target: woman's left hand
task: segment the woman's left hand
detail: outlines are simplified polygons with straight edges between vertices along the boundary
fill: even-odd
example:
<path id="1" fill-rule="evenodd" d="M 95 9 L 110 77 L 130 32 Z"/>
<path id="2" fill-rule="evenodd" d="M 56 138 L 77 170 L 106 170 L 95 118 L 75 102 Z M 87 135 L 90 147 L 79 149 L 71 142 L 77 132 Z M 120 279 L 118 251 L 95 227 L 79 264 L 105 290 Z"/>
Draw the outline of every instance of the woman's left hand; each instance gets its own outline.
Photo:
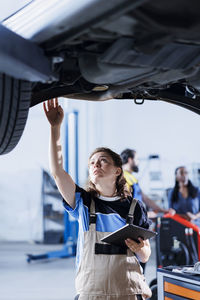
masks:
<path id="1" fill-rule="evenodd" d="M 196 219 L 196 215 L 190 212 L 187 212 L 186 214 L 188 217 L 190 222 L 191 221 Z"/>
<path id="2" fill-rule="evenodd" d="M 144 240 L 142 238 L 138 238 L 139 242 L 139 243 L 136 242 L 131 239 L 126 239 L 125 242 L 128 247 L 132 252 L 136 253 L 141 250 L 141 247 L 142 249 L 145 245 Z"/>

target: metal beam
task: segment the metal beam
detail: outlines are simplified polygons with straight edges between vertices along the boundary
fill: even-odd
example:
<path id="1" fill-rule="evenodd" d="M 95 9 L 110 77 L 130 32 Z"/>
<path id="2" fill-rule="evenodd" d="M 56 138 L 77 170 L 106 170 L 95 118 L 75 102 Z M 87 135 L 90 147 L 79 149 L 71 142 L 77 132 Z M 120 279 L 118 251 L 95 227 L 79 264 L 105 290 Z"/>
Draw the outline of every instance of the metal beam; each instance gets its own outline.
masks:
<path id="1" fill-rule="evenodd" d="M 51 61 L 44 55 L 44 51 L 37 45 L 30 41 L 23 38 L 0 24 L 0 72 L 7 74 L 15 78 L 20 79 L 27 80 L 33 82 L 42 82 L 55 81 L 56 79 L 51 69 Z"/>

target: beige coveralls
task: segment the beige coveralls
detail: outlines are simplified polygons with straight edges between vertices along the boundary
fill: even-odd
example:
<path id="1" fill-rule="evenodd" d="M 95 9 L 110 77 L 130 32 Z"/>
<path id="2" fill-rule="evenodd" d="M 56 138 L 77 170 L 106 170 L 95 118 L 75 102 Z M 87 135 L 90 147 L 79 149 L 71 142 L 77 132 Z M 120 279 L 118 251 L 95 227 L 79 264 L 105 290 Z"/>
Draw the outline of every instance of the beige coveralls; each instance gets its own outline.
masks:
<path id="1" fill-rule="evenodd" d="M 136 300 L 137 298 L 136 294 L 141 294 L 144 299 L 151 297 L 151 291 L 146 282 L 143 274 L 142 274 L 140 265 L 136 256 L 132 253 L 130 249 L 125 250 L 124 254 L 104 254 L 99 254 L 99 253 L 98 249 L 104 247 L 113 247 L 111 245 L 101 242 L 101 238 L 109 234 L 109 232 L 100 232 L 96 231 L 96 222 L 90 224 L 89 231 L 84 232 L 84 243 L 82 259 L 76 278 L 76 289 L 79 295 L 79 300 Z M 133 217 L 135 207 L 137 200 L 133 199 L 129 212 L 129 216 Z M 90 215 L 95 215 L 95 204 L 92 199 L 90 209 Z"/>

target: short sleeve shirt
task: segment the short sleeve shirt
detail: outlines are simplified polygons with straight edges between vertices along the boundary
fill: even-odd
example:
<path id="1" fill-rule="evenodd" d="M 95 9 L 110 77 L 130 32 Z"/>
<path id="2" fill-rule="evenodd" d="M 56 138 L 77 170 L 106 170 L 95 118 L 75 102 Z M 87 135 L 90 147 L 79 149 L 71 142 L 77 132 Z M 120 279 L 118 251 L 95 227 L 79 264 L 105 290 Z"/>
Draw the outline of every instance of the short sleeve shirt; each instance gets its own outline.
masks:
<path id="1" fill-rule="evenodd" d="M 102 232 L 112 232 L 120 228 L 126 224 L 126 220 L 130 207 L 132 201 L 131 197 L 121 200 L 122 199 L 111 201 L 103 200 L 95 196 L 93 199 L 95 203 L 95 212 L 97 217 L 96 222 L 96 230 Z M 76 185 L 75 198 L 76 205 L 73 210 L 64 199 L 63 203 L 65 208 L 70 215 L 76 219 L 79 223 L 79 230 L 77 246 L 76 265 L 77 270 L 79 266 L 82 258 L 83 247 L 84 243 L 84 232 L 89 230 L 89 213 L 91 201 L 92 198 L 90 193 L 83 189 Z M 134 215 L 134 219 L 133 224 L 148 229 L 151 223 L 147 216 L 146 210 L 142 202 L 138 201 L 135 208 Z"/>

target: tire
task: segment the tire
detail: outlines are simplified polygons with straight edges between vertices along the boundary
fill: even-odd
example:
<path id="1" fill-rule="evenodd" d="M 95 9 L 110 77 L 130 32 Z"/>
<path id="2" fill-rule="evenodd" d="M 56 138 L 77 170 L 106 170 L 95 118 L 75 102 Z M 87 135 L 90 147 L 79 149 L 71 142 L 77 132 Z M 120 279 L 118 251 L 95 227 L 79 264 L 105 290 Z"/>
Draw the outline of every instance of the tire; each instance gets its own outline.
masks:
<path id="1" fill-rule="evenodd" d="M 151 286 L 152 296 L 150 299 L 153 300 L 157 300 L 158 299 L 157 290 L 157 284 Z"/>
<path id="2" fill-rule="evenodd" d="M 151 289 L 151 286 L 156 285 L 157 285 L 157 278 L 153 279 L 150 283 L 149 286 Z"/>
<path id="3" fill-rule="evenodd" d="M 8 153 L 16 146 L 20 139 L 24 129 L 28 115 L 29 108 L 30 104 L 31 94 L 31 89 L 32 83 L 28 82 L 12 78 L 12 77 L 0 73 L 0 155 Z"/>

